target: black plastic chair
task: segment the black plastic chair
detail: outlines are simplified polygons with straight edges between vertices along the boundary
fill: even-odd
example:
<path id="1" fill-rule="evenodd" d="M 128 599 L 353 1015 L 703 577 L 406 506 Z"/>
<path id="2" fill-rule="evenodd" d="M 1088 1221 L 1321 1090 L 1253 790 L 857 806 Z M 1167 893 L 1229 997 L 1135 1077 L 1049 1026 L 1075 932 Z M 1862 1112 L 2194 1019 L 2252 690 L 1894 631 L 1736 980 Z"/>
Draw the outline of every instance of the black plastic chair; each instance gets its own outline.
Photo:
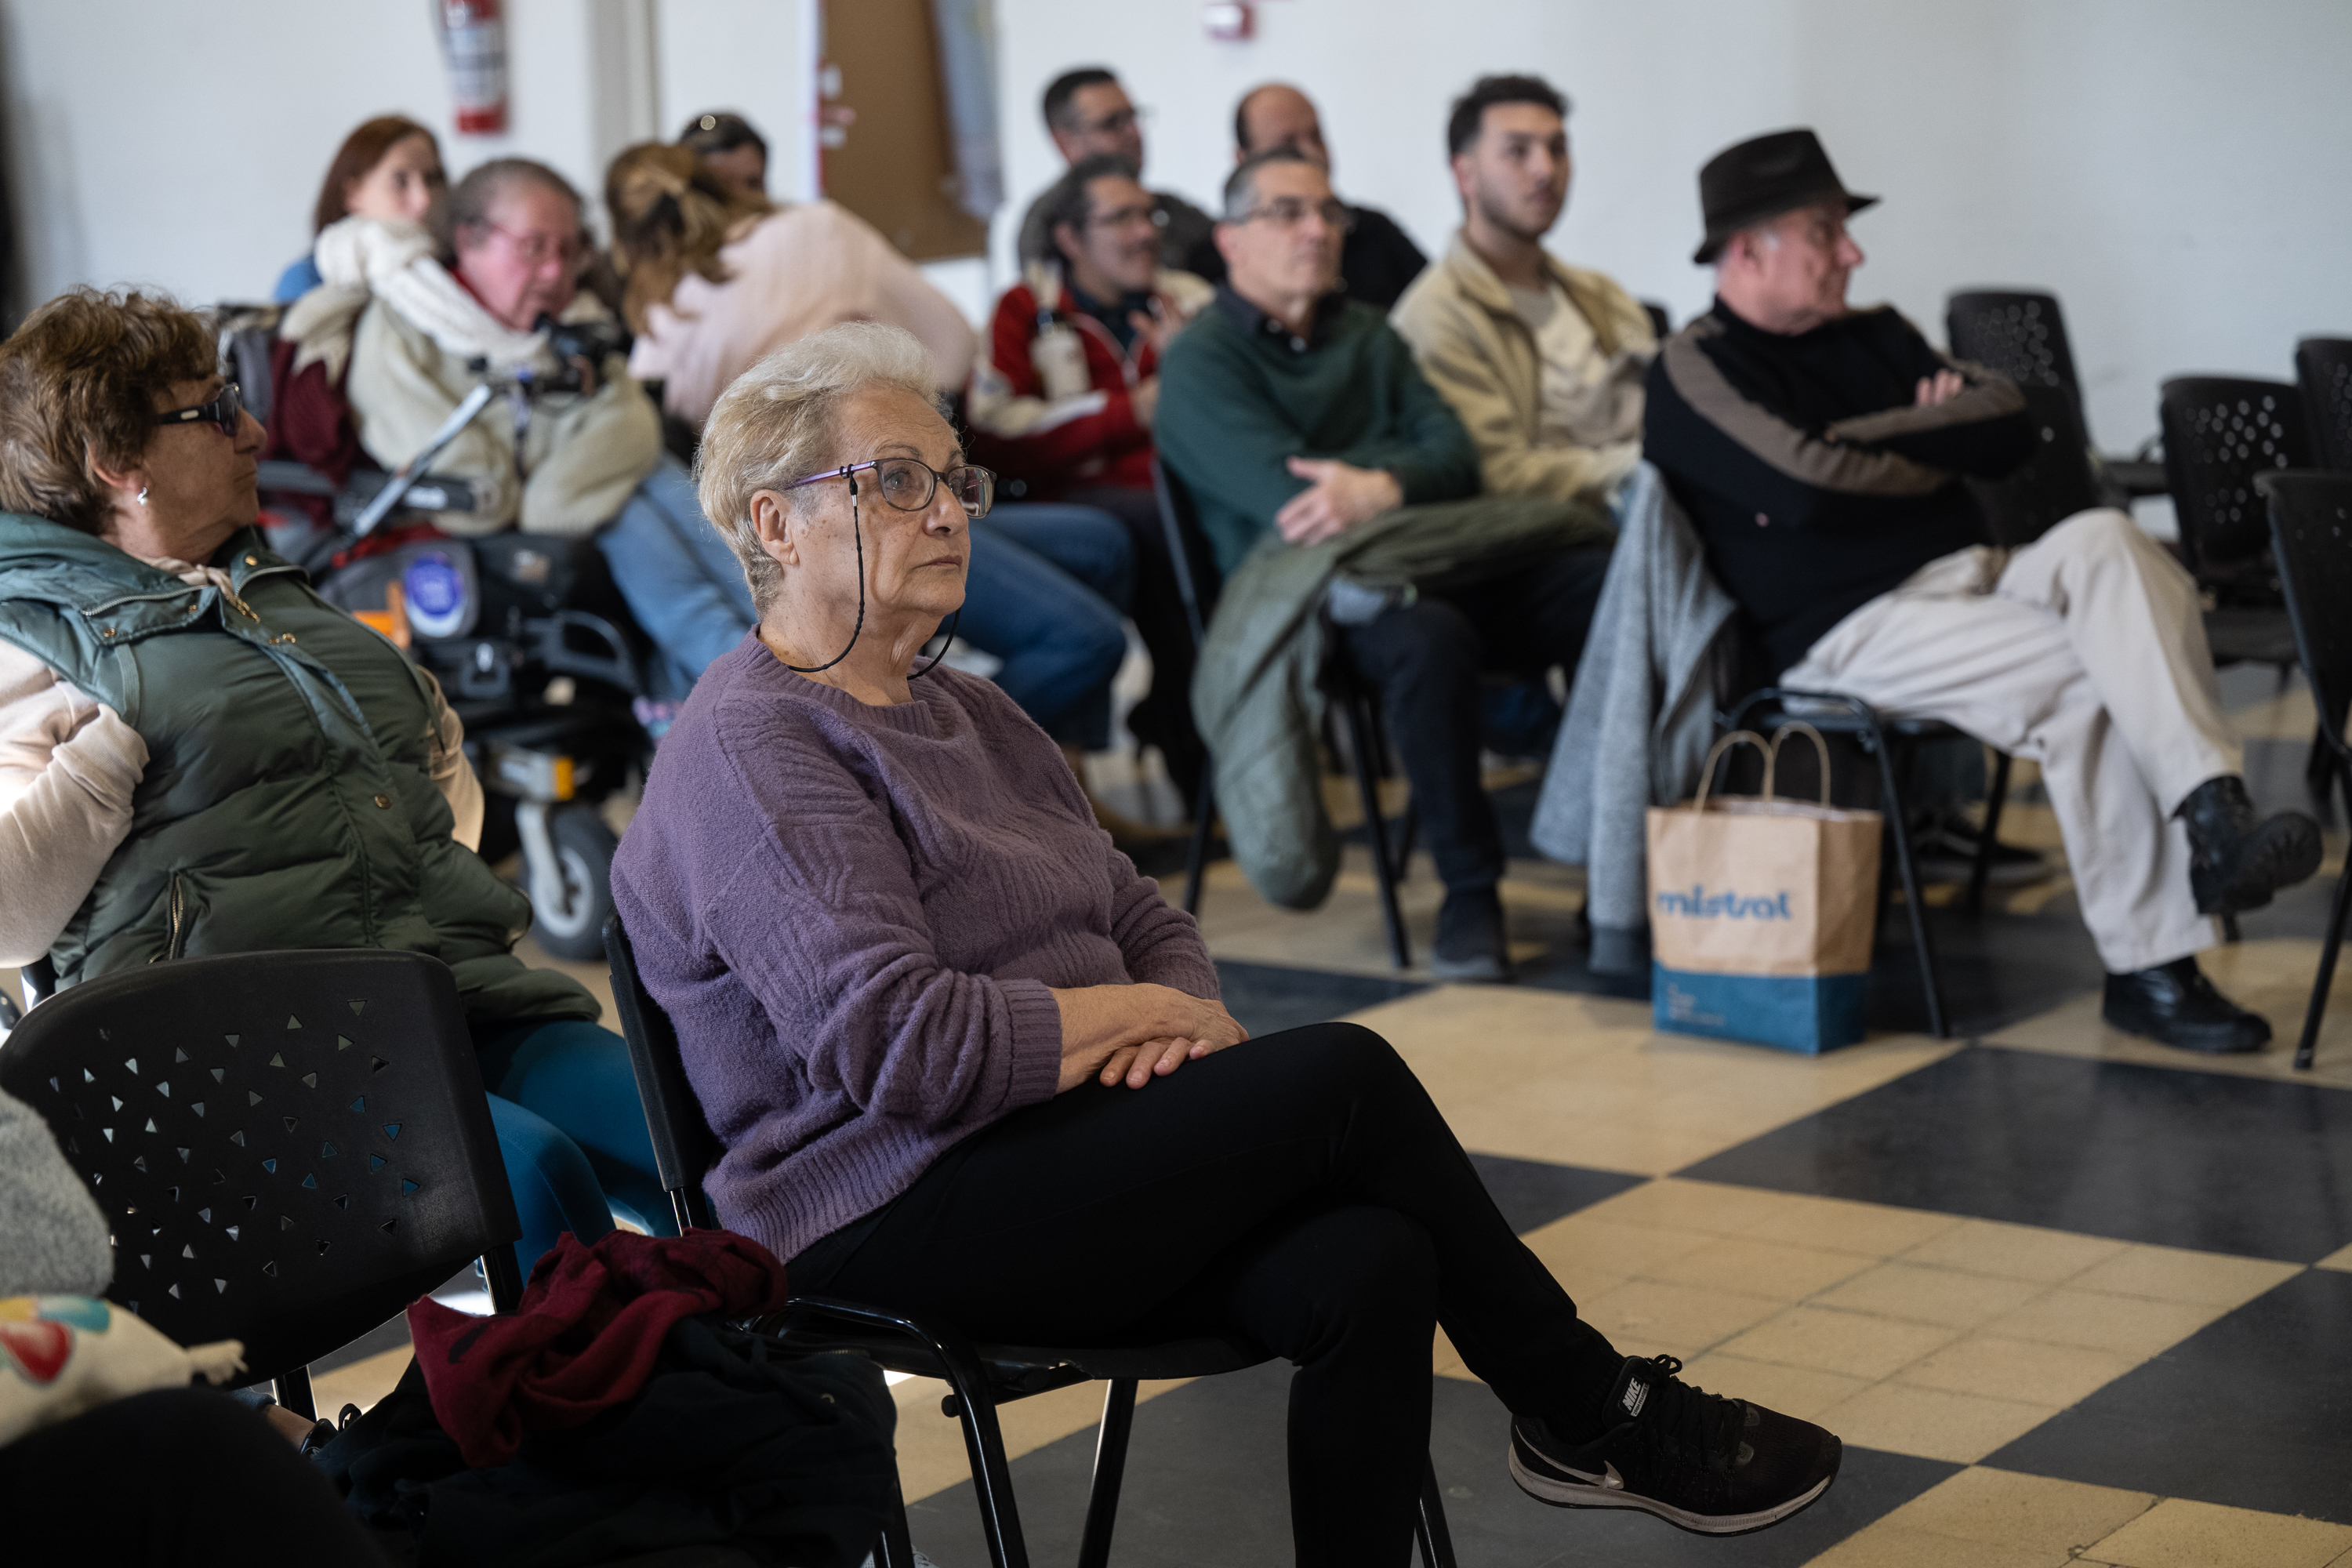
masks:
<path id="1" fill-rule="evenodd" d="M 2104 503 L 2081 421 L 2079 405 L 2070 388 L 2042 383 L 2020 383 L 2036 436 L 2035 453 L 2020 470 L 2001 481 L 1970 480 L 1969 484 L 1996 543 L 2013 550 L 2032 543 L 2064 519 Z"/>
<path id="2" fill-rule="evenodd" d="M 1948 1037 L 1939 969 L 1923 901 L 1902 781 L 1919 743 L 1966 737 L 1964 732 L 1938 719 L 1888 718 L 1850 694 L 1766 686 L 1750 692 L 1717 719 L 1723 732 L 1759 728 L 1750 713 L 1780 711 L 1823 732 L 1851 738 L 1877 763 L 1886 837 L 1894 850 L 1894 876 L 1903 889 L 1931 1037 Z M 2011 755 L 1995 749 L 1996 767 L 1988 793 L 1987 813 L 1963 907 L 1973 915 L 1980 912 L 2011 771 Z M 1888 872 L 1882 858 L 1880 919 L 1874 924 L 1874 935 L 1882 925 Z M 1807 705 L 1790 711 L 1790 702 Z"/>
<path id="3" fill-rule="evenodd" d="M 378 1326 L 478 1258 L 499 1311 L 513 1310 L 522 1289 L 510 1246 L 521 1233 L 456 985 L 448 967 L 422 954 L 373 950 L 260 952 L 162 963 L 78 985 L 34 1005 L 0 1049 L 0 1087 L 37 1108 L 109 1215 L 117 1252 L 110 1297 L 181 1344 L 239 1339 L 252 1382 L 274 1377 L 280 1404 L 313 1415 L 307 1364 Z"/>
<path id="4" fill-rule="evenodd" d="M 1139 1381 L 1211 1376 L 1273 1360 L 1265 1349 L 1243 1340 L 1206 1338 L 1139 1347 L 1044 1347 L 971 1342 L 953 1327 L 867 1303 L 803 1296 L 758 1325 L 795 1349 L 860 1351 L 888 1370 L 943 1380 L 951 1387 L 943 1412 L 962 1424 L 978 1506 L 994 1568 L 1028 1568 L 1027 1546 L 1020 1526 L 996 1410 L 1003 1404 L 1092 1380 L 1108 1383 L 1078 1568 L 1107 1568 Z M 604 928 L 614 994 L 663 1185 L 670 1195 L 680 1229 L 713 1224 L 701 1178 L 721 1152 L 684 1072 L 672 1022 L 643 985 L 627 934 L 616 914 Z M 1415 1529 L 1425 1568 L 1454 1568 L 1454 1559 L 1433 1465 L 1424 1468 Z M 895 1500 L 876 1554 L 877 1568 L 911 1568 L 913 1561 L 903 1505 Z"/>
<path id="5" fill-rule="evenodd" d="M 2345 610 L 2352 601 L 2352 473 L 2302 469 L 2264 475 L 2257 483 L 2267 500 L 2275 557 L 2301 659 L 2319 713 L 2318 742 L 2326 759 L 2326 782 L 2340 791 L 2348 814 L 2352 814 L 2352 743 L 2346 740 L 2347 710 L 2352 710 L 2352 617 Z M 2310 1068 L 2352 902 L 2352 864 L 2337 879 L 2315 984 L 2294 1062 L 2297 1069 Z"/>
<path id="6" fill-rule="evenodd" d="M 1358 678 L 1345 658 L 1329 658 L 1323 678 L 1343 717 L 1351 769 L 1358 787 L 1394 963 L 1399 970 L 1410 967 L 1410 946 L 1397 893 L 1409 864 L 1414 820 L 1410 807 L 1393 837 L 1381 806 L 1379 784 L 1387 758 L 1379 714 L 1379 694 Z M 1197 651 L 1204 644 L 1206 626 L 1218 595 L 1212 553 L 1184 483 L 1155 456 L 1152 469 L 1161 521 Z M 1188 853 L 1184 910 L 1197 916 L 1204 888 L 1207 851 L 1214 816 L 1213 759 L 1204 757 Z"/>
<path id="7" fill-rule="evenodd" d="M 2165 381 L 2159 407 L 2166 442 L 2166 465 L 2185 556 L 2192 572 L 2215 602 L 2205 621 L 2216 664 L 2255 663 L 2275 667 L 2284 681 L 2298 660 L 2276 573 L 2269 555 L 2270 533 L 2265 509 L 2253 486 L 2257 475 L 2310 464 L 2300 393 L 2290 384 L 2234 378 L 2190 377 Z"/>
<path id="8" fill-rule="evenodd" d="M 2029 291 L 1980 289 L 1956 292 L 1948 298 L 1947 340 L 1955 357 L 1979 363 L 2011 377 L 2022 387 L 2041 385 L 2063 389 L 2073 405 L 2075 426 L 2087 434 L 2087 420 L 2081 399 L 2081 384 L 2059 302 L 2053 294 Z M 2130 458 L 2101 457 L 2096 459 L 2097 479 L 2114 492 L 2112 500 L 2124 506 L 2138 497 L 2163 494 L 2168 487 L 2162 465 L 2142 455 Z M 2084 451 L 2092 451 L 2085 434 Z"/>
<path id="9" fill-rule="evenodd" d="M 2299 340 L 2296 349 L 2297 379 L 2304 401 L 2313 463 L 2321 468 L 2352 472 L 2352 339 L 2315 337 Z"/>

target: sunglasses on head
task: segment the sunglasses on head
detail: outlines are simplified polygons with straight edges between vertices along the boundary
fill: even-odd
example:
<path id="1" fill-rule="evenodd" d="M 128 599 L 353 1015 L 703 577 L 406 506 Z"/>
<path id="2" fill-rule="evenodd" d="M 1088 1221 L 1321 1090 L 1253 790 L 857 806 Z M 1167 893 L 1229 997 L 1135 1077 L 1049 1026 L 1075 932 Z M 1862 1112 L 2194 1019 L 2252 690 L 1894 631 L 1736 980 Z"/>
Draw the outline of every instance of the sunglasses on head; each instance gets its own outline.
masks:
<path id="1" fill-rule="evenodd" d="M 153 422 L 159 426 L 172 426 L 201 422 L 215 422 L 224 432 L 233 437 L 238 433 L 245 412 L 238 384 L 231 381 L 212 399 L 203 404 L 159 414 Z"/>

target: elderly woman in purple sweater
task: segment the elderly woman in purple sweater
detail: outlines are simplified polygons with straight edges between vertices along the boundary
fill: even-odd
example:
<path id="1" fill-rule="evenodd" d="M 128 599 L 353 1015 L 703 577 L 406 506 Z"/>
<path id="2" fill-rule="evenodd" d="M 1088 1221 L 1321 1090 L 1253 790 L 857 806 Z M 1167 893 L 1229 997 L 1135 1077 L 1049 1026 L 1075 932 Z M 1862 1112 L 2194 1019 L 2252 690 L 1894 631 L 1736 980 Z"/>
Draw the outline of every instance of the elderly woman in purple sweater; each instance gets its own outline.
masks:
<path id="1" fill-rule="evenodd" d="M 1778 1522 L 1827 1489 L 1842 1451 L 1825 1430 L 1678 1381 L 1679 1362 L 1619 1355 L 1509 1228 L 1424 1090 L 1379 1036 L 1335 1022 L 1253 1040 L 1218 1001 L 1218 979 L 1194 925 L 1111 847 L 1055 744 L 994 687 L 922 656 L 963 601 L 971 520 L 986 513 L 994 479 L 964 462 L 919 343 L 898 328 L 853 322 L 800 341 L 759 363 L 718 400 L 700 450 L 700 500 L 742 563 L 761 623 L 707 671 L 667 736 L 614 866 L 614 893 L 651 991 L 676 1020 L 688 1074 L 725 1152 L 707 1182 L 720 1219 L 786 1257 L 795 1288 L 943 1314 L 977 1339 L 1105 1344 L 1237 1331 L 1293 1362 L 1289 1479 L 1297 1562 L 1393 1568 L 1405 1563 L 1432 1405 L 1429 1350 L 1436 1324 L 1513 1413 L 1510 1473 L 1524 1490 L 1552 1504 L 1636 1509 L 1699 1532 L 1728 1533 Z"/>

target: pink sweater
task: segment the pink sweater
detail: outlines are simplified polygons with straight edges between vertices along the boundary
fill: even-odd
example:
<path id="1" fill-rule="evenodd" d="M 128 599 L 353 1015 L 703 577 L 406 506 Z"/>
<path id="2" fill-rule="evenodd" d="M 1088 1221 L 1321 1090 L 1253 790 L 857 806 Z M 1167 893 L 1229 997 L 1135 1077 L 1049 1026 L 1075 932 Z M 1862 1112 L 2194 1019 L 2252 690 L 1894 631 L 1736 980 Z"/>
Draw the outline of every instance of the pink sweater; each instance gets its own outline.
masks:
<path id="1" fill-rule="evenodd" d="M 699 427 L 724 388 L 769 352 L 848 320 L 873 320 L 904 327 L 925 344 L 941 389 L 961 389 L 969 374 L 976 348 L 976 331 L 960 310 L 871 225 L 831 201 L 785 205 L 719 252 L 728 280 L 716 284 L 690 272 L 680 280 L 668 305 L 654 304 L 630 358 L 629 372 L 638 379 L 665 381 L 667 410 Z"/>
<path id="2" fill-rule="evenodd" d="M 914 683 L 911 703 L 876 707 L 791 672 L 750 636 L 708 668 L 664 742 L 614 866 L 613 890 L 648 989 L 676 1022 L 688 1077 L 726 1153 L 704 1183 L 720 1220 L 785 1258 L 900 1194 L 946 1148 L 1012 1111 L 1055 1096 L 1062 1042 L 1055 988 L 1150 981 L 1213 998 L 1219 983 L 1194 924 L 1110 845 L 1055 745 L 994 684 L 941 667 Z"/>

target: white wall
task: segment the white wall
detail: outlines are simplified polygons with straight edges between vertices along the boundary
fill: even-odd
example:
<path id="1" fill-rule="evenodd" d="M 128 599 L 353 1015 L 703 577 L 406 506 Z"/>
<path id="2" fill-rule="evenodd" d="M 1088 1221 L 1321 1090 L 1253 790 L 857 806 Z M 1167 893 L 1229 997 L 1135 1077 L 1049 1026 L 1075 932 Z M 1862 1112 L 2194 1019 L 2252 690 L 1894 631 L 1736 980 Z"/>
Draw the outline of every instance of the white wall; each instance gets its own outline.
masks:
<path id="1" fill-rule="evenodd" d="M 1250 84 L 1286 77 L 1318 97 L 1346 193 L 1389 210 L 1433 252 L 1456 221 L 1441 142 L 1446 102 L 1480 71 L 1517 67 L 1544 72 L 1575 99 L 1576 185 L 1555 245 L 1686 317 L 1706 302 L 1707 277 L 1686 259 L 1698 230 L 1694 173 L 1710 153 L 1748 134 L 1799 122 L 1820 128 L 1850 185 L 1887 197 L 1855 226 L 1870 256 L 1856 297 L 1892 299 L 1938 338 L 1945 293 L 1970 282 L 2049 285 L 2064 299 L 2101 444 L 2127 447 L 2151 432 L 2157 381 L 2189 369 L 2285 375 L 2295 335 L 2352 330 L 2352 212 L 2343 177 L 2352 139 L 2352 4 L 2331 0 L 1261 0 L 1257 37 L 1236 45 L 1207 40 L 1195 0 L 996 0 L 1010 205 L 997 224 L 993 283 L 1009 278 L 1010 223 L 1059 167 L 1034 114 L 1044 83 L 1073 63 L 1109 62 L 1150 108 L 1151 180 L 1211 205 L 1230 163 L 1230 108 Z M 502 152 L 544 158 L 595 196 L 608 155 L 636 134 L 673 135 L 688 112 L 728 106 L 750 114 L 772 141 L 772 190 L 798 197 L 814 191 L 814 0 L 509 0 L 511 133 L 458 139 L 424 0 L 244 0 L 208 10 L 182 0 L 0 0 L 15 199 L 34 300 L 75 282 L 156 282 L 194 300 L 258 296 L 308 241 L 308 210 L 334 145 L 362 117 L 397 109 L 437 128 L 454 174 Z M 968 263 L 938 273 L 968 309 L 984 304 L 990 282 Z"/>
<path id="2" fill-rule="evenodd" d="M 1262 0 L 1254 40 L 1211 42 L 1192 0 L 996 0 L 1012 216 L 999 215 L 994 256 L 1004 277 L 1017 211 L 1060 170 L 1035 111 L 1044 84 L 1072 64 L 1108 63 L 1150 110 L 1149 181 L 1211 206 L 1231 163 L 1231 109 L 1243 89 L 1270 78 L 1294 79 L 1319 101 L 1343 193 L 1388 210 L 1434 254 L 1458 220 L 1442 144 L 1447 102 L 1483 71 L 1534 69 L 1570 94 L 1577 179 L 1555 248 L 1670 306 L 1677 323 L 1706 305 L 1708 277 L 1687 260 L 1699 235 L 1696 169 L 1719 147 L 1769 129 L 1813 124 L 1851 187 L 1886 197 L 1854 227 L 1871 260 L 1855 280 L 1856 300 L 1890 299 L 1940 342 L 1944 296 L 1969 283 L 2045 285 L 2061 295 L 2085 382 L 2094 436 L 2112 449 L 2152 435 L 2158 381 L 2192 369 L 2290 377 L 2293 340 L 2317 331 L 2352 331 L 2352 203 L 2345 193 L 2352 121 L 2352 4 L 2321 0 Z"/>
<path id="3" fill-rule="evenodd" d="M 8 0 L 0 15 L 8 97 L 11 194 L 23 238 L 27 299 L 37 302 L 76 282 L 158 284 L 194 302 L 264 297 L 285 263 L 308 248 L 310 211 L 327 164 L 346 132 L 371 114 L 404 111 L 437 132 L 453 177 L 488 157 L 518 153 L 549 162 L 596 202 L 611 153 L 640 136 L 673 136 L 688 113 L 722 106 L 748 113 L 772 142 L 772 190 L 793 197 L 810 191 L 813 98 L 806 0 L 505 0 L 510 73 L 509 133 L 494 137 L 456 135 L 448 84 L 424 0 L 250 0 L 208 8 L 177 0 Z"/>

